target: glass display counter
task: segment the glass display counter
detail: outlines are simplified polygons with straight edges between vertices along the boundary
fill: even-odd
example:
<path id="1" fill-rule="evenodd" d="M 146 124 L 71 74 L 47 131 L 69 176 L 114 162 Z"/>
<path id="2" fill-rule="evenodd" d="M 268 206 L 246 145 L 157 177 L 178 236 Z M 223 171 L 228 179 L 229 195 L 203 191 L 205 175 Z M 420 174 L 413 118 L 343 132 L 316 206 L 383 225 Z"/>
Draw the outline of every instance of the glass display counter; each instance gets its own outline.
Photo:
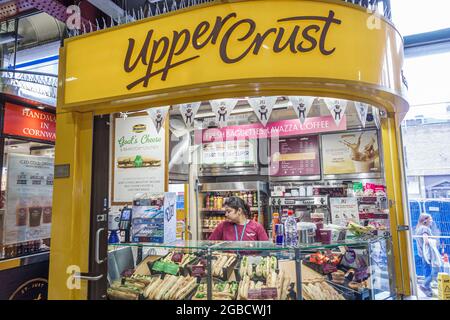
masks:
<path id="1" fill-rule="evenodd" d="M 384 299 L 395 297 L 391 267 L 391 239 L 386 236 L 367 240 L 353 239 L 327 245 L 319 244 L 301 245 L 297 247 L 277 246 L 270 242 L 179 241 L 167 244 L 151 243 L 134 243 L 110 245 L 108 259 L 108 299 L 191 300 L 353 300 Z"/>

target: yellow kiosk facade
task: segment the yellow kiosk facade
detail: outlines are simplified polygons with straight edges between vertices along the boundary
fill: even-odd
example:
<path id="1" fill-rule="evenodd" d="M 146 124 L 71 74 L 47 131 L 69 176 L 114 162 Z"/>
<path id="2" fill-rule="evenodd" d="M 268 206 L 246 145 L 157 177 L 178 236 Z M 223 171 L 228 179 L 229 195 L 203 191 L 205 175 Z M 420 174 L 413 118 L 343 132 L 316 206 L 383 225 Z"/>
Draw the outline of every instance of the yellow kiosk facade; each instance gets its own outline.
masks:
<path id="1" fill-rule="evenodd" d="M 198 101 L 227 98 L 258 96 L 310 96 L 342 99 L 366 103 L 385 111 L 381 121 L 381 142 L 383 146 L 384 177 L 390 205 L 390 229 L 394 246 L 396 290 L 399 295 L 409 295 L 411 291 L 407 257 L 407 236 L 397 228 L 405 223 L 403 168 L 398 128 L 401 120 L 409 108 L 402 69 L 403 61 L 403 44 L 401 36 L 392 24 L 383 17 L 358 6 L 338 1 L 299 1 L 218 1 L 66 40 L 61 51 L 57 116 L 56 168 L 53 206 L 54 210 L 50 266 L 49 299 L 88 299 L 88 283 L 100 275 L 92 273 L 92 264 L 96 262 L 105 263 L 98 252 L 90 257 L 90 252 L 100 230 L 92 230 L 92 222 L 102 211 L 91 204 L 93 184 L 97 173 L 93 168 L 93 152 L 95 148 L 94 122 L 101 116 Z M 72 278 L 73 272 L 81 272 L 87 281 Z"/>

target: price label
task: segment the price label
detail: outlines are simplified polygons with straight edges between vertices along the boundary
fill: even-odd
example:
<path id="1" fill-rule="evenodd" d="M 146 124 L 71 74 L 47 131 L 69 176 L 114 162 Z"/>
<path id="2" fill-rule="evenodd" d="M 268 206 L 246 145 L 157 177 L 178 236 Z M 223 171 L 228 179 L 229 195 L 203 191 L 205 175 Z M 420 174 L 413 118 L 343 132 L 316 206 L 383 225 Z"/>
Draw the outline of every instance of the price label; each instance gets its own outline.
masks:
<path id="1" fill-rule="evenodd" d="M 160 272 L 163 272 L 164 270 L 164 263 L 160 262 L 162 261 L 157 261 L 153 264 L 152 269 L 152 270 Z"/>
<path id="2" fill-rule="evenodd" d="M 174 275 L 178 275 L 177 274 L 179 270 L 179 266 L 177 264 L 171 263 L 165 263 L 163 271 L 168 274 Z"/>
<path id="3" fill-rule="evenodd" d="M 204 277 L 206 275 L 205 266 L 203 265 L 193 265 L 192 267 L 191 265 L 192 275 L 194 277 Z"/>
<path id="4" fill-rule="evenodd" d="M 335 272 L 337 271 L 337 267 L 335 265 L 329 264 L 324 264 L 323 267 L 323 272 L 326 274 L 330 273 Z"/>
<path id="5" fill-rule="evenodd" d="M 181 262 L 183 258 L 183 254 L 181 253 L 174 253 L 172 257 L 172 261 L 176 263 L 180 263 Z"/>
<path id="6" fill-rule="evenodd" d="M 277 288 L 271 287 L 267 288 L 262 288 L 261 291 L 261 298 L 264 299 L 277 299 L 278 297 L 278 295 Z"/>
<path id="7" fill-rule="evenodd" d="M 248 299 L 251 300 L 262 300 L 261 289 L 249 289 L 248 292 Z"/>
<path id="8" fill-rule="evenodd" d="M 355 273 L 355 280 L 358 281 L 362 281 L 369 277 L 368 272 L 368 268 L 361 268 L 363 269 L 358 269 Z"/>

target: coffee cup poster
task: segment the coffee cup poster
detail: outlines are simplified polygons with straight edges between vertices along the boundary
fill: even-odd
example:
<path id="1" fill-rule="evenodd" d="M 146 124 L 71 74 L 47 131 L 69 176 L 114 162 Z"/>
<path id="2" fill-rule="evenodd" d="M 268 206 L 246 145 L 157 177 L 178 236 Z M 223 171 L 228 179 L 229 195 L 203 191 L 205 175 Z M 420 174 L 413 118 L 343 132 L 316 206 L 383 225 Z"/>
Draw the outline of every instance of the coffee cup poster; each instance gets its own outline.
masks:
<path id="1" fill-rule="evenodd" d="M 52 215 L 52 196 L 54 176 L 54 162 L 53 158 L 16 154 L 8 155 L 7 186 L 6 197 L 7 201 L 4 232 L 4 245 L 50 238 Z"/>
<path id="2" fill-rule="evenodd" d="M 124 118 L 115 118 L 114 137 L 113 190 L 113 203 L 131 203 L 135 197 L 143 194 L 164 193 L 165 179 L 165 128 L 163 125 L 158 132 L 156 127 L 150 116 L 132 116 Z"/>
<path id="3" fill-rule="evenodd" d="M 370 173 L 375 173 L 380 172 L 379 145 L 376 131 L 364 131 L 360 132 L 356 132 L 327 135 L 322 135 L 323 170 L 325 175 L 353 174 Z"/>

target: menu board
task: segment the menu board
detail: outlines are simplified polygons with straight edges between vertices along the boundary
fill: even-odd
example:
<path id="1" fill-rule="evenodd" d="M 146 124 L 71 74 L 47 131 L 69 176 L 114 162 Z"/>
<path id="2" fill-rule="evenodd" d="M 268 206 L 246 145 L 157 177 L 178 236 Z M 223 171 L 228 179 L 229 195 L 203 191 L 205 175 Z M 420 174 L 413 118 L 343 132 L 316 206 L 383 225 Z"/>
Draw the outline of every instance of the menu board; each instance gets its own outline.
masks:
<path id="1" fill-rule="evenodd" d="M 379 148 L 377 130 L 369 130 L 371 131 L 354 132 L 326 135 L 322 135 L 323 170 L 325 175 L 355 174 L 380 172 Z"/>
<path id="2" fill-rule="evenodd" d="M 158 134 L 150 116 L 132 116 L 125 119 L 121 118 L 115 118 L 114 144 L 113 183 L 113 203 L 127 203 L 132 202 L 134 197 L 139 193 L 158 194 L 164 192 L 165 182 L 165 129 L 163 126 Z"/>
<path id="3" fill-rule="evenodd" d="M 320 175 L 319 136 L 298 136 L 296 137 L 280 138 L 279 143 L 275 145 L 275 148 L 278 146 L 278 150 L 277 150 L 272 147 L 271 154 L 271 161 L 270 172 L 271 176 L 279 177 L 288 176 L 311 176 Z"/>
<path id="4" fill-rule="evenodd" d="M 251 140 L 234 140 L 215 142 L 210 142 L 202 144 L 202 165 L 226 165 L 230 166 L 245 165 L 254 165 L 257 161 L 257 141 L 253 139 Z"/>
<path id="5" fill-rule="evenodd" d="M 348 222 L 353 221 L 351 222 L 359 223 L 359 212 L 357 198 L 350 197 L 348 198 L 330 198 L 330 207 L 332 219 L 333 224 L 343 226 L 347 226 Z"/>
<path id="6" fill-rule="evenodd" d="M 16 154 L 9 154 L 8 159 L 7 186 L 7 197 L 6 212 L 4 224 L 4 245 L 50 238 L 50 234 L 52 215 L 52 202 L 54 162 L 53 158 Z"/>

